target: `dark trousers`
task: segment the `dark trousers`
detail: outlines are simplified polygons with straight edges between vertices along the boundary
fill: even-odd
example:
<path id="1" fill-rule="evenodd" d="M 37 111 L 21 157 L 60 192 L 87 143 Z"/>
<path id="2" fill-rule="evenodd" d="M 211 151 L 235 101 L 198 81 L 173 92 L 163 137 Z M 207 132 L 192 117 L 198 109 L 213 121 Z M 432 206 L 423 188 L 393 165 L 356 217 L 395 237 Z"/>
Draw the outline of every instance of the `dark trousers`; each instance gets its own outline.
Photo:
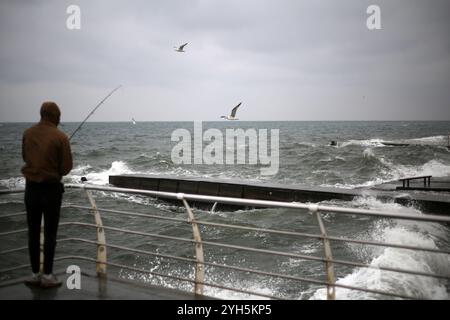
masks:
<path id="1" fill-rule="evenodd" d="M 25 203 L 27 214 L 29 255 L 33 273 L 38 273 L 40 268 L 40 231 L 42 215 L 44 216 L 44 274 L 52 274 L 54 256 L 55 252 L 57 232 L 59 222 L 61 205 L 64 188 L 61 183 L 36 183 L 27 181 L 25 192 Z"/>

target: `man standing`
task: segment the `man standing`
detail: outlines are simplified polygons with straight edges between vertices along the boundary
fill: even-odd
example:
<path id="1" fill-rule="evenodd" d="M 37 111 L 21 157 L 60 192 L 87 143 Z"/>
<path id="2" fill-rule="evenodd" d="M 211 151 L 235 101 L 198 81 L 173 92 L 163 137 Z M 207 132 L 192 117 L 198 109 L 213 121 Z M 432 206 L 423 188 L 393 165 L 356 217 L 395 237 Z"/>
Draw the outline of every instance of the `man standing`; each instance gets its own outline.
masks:
<path id="1" fill-rule="evenodd" d="M 64 187 L 61 182 L 62 176 L 67 175 L 72 168 L 72 158 L 69 139 L 64 133 L 56 128 L 60 122 L 60 110 L 55 102 L 43 102 L 40 111 L 41 118 L 40 122 L 25 131 L 23 135 L 22 146 L 22 154 L 25 165 L 21 170 L 26 179 L 25 202 L 27 214 L 29 254 L 32 268 L 32 276 L 24 282 L 29 285 L 39 285 L 43 287 L 54 287 L 62 284 L 52 273 L 60 211 Z M 40 275 L 40 230 L 42 215 L 44 216 L 44 275 Z"/>

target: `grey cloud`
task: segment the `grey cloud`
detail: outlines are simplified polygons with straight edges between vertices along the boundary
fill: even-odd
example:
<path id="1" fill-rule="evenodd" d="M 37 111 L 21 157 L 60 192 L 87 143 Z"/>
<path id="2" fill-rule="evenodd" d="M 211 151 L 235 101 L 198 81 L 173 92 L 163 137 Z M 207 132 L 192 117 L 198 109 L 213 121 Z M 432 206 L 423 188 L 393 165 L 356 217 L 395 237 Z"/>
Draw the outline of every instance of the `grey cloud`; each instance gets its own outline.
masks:
<path id="1" fill-rule="evenodd" d="M 0 9 L 0 117 L 1 121 L 33 121 L 41 100 L 55 98 L 67 107 L 66 120 L 81 120 L 92 105 L 117 84 L 124 84 L 124 89 L 108 102 L 110 112 L 99 112 L 95 120 L 128 120 L 133 116 L 146 120 L 214 120 L 236 102 L 243 100 L 240 118 L 247 120 L 404 120 L 449 119 L 450 49 L 448 14 L 450 7 L 449 1 L 358 1 L 290 1 L 235 1 L 180 1 L 82 1 L 0 2 Z M 65 28 L 66 9 L 69 4 L 79 4 L 82 12 L 82 30 L 70 31 Z M 383 30 L 369 31 L 365 26 L 367 5 L 380 4 Z M 189 41 L 186 54 L 175 53 L 171 47 Z"/>

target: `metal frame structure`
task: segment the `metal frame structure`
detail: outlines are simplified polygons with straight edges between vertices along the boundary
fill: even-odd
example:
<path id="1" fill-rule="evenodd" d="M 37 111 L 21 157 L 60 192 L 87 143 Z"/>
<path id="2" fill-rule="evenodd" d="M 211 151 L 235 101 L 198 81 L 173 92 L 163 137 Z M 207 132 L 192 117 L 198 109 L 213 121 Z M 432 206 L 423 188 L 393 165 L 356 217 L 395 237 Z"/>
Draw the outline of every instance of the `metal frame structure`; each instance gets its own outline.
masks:
<path id="1" fill-rule="evenodd" d="M 417 297 L 367 288 L 357 287 L 336 283 L 334 265 L 341 265 L 360 268 L 368 268 L 434 278 L 450 280 L 450 274 L 441 274 L 389 267 L 376 267 L 365 263 L 333 259 L 331 242 L 340 242 L 412 250 L 446 255 L 450 255 L 450 250 L 444 250 L 392 243 L 329 236 L 321 215 L 325 213 L 359 215 L 383 218 L 401 219 L 426 222 L 450 223 L 450 217 L 434 215 L 420 215 L 328 206 L 314 204 L 294 203 L 187 194 L 89 185 L 65 184 L 65 188 L 80 189 L 85 192 L 91 206 L 66 205 L 62 208 L 71 208 L 92 211 L 96 223 L 70 222 L 60 223 L 60 226 L 71 226 L 91 228 L 96 229 L 97 241 L 78 238 L 69 238 L 59 239 L 58 242 L 80 242 L 91 245 L 95 245 L 97 249 L 96 259 L 83 256 L 72 256 L 56 257 L 56 261 L 74 259 L 95 262 L 98 276 L 105 276 L 107 266 L 130 270 L 178 280 L 184 282 L 192 283 L 194 294 L 203 295 L 204 285 L 262 297 L 280 299 L 280 297 L 225 286 L 213 283 L 205 282 L 205 267 L 214 267 L 272 277 L 303 282 L 326 287 L 327 299 L 336 299 L 336 288 L 342 288 L 361 291 L 396 298 L 416 299 Z M 202 221 L 196 219 L 188 201 L 212 203 L 214 212 L 217 203 L 268 208 L 278 208 L 305 209 L 316 218 L 321 234 L 312 234 L 290 231 Z M 281 256 L 325 263 L 325 280 L 320 280 L 222 264 L 205 261 L 204 256 L 204 246 L 212 246 L 266 254 L 274 256 Z M 315 256 L 249 247 L 244 245 L 236 245 L 202 240 L 200 229 L 201 225 L 261 232 L 281 236 L 292 236 L 316 239 L 323 243 L 323 256 Z M 98 191 L 131 194 L 138 194 L 156 198 L 177 200 L 181 202 L 186 210 L 188 217 L 184 219 L 116 210 L 98 208 L 91 191 Z M 195 270 L 194 279 L 159 273 L 129 266 L 114 263 L 107 260 L 107 247 L 133 253 L 171 259 L 194 265 Z M 135 231 L 103 225 L 100 213 L 112 213 L 124 216 L 163 220 L 181 223 L 191 224 L 193 237 L 187 238 Z M 116 245 L 106 242 L 106 231 L 117 231 L 122 233 L 190 243 L 194 246 L 194 258 L 189 258 L 163 254 Z M 0 274 L 29 267 L 29 265 L 19 265 L 0 270 Z M 27 232 L 27 228 L 0 233 L 0 237 Z M 26 246 L 13 249 L 1 251 L 0 256 L 28 249 Z M 24 192 L 23 188 L 12 190 L 1 190 L 0 195 Z M 0 219 L 24 215 L 25 211 L 17 213 L 0 215 Z"/>

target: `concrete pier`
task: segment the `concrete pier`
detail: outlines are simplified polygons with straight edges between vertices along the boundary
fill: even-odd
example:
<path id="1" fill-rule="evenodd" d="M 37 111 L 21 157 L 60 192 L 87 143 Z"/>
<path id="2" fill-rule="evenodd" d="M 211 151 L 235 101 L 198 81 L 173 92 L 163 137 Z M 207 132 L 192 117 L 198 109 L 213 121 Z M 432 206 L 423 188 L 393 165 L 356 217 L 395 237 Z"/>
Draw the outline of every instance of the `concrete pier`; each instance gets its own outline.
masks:
<path id="1" fill-rule="evenodd" d="M 142 189 L 155 191 L 176 192 L 248 199 L 269 200 L 287 202 L 317 202 L 336 199 L 350 201 L 359 196 L 371 196 L 382 201 L 398 203 L 404 205 L 413 205 L 426 213 L 450 215 L 450 192 L 427 192 L 396 190 L 396 186 L 385 185 L 379 188 L 367 188 L 349 189 L 305 186 L 301 185 L 285 185 L 270 183 L 230 180 L 224 180 L 204 178 L 151 175 L 114 175 L 109 177 L 109 183 L 117 187 Z"/>

